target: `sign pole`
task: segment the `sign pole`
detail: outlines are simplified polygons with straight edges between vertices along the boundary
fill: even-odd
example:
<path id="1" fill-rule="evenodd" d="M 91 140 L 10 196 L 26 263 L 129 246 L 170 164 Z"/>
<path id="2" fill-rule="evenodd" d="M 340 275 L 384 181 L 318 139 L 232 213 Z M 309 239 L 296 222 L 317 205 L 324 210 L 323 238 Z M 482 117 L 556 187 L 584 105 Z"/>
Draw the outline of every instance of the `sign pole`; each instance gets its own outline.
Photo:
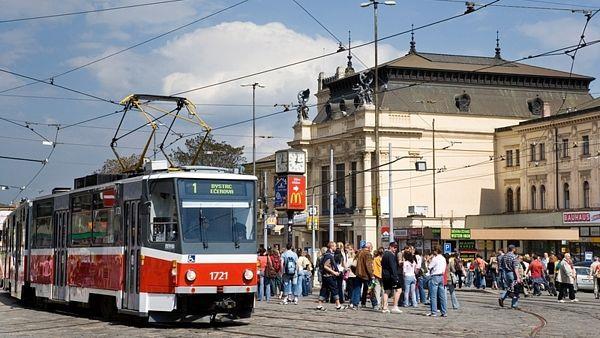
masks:
<path id="1" fill-rule="evenodd" d="M 334 178 L 333 180 L 334 172 L 334 168 L 333 145 L 330 149 L 330 171 L 329 204 L 329 242 L 334 241 L 334 185 Z"/>
<path id="2" fill-rule="evenodd" d="M 268 247 L 268 236 L 267 215 L 268 210 L 267 193 L 267 172 L 263 170 L 263 182 L 264 186 L 263 193 L 263 204 L 264 208 L 263 213 L 263 226 L 264 224 L 263 234 L 264 238 L 263 239 L 263 245 L 265 249 L 265 251 Z"/>
<path id="3" fill-rule="evenodd" d="M 313 186 L 312 197 L 312 204 L 309 210 L 309 215 L 311 220 L 310 225 L 311 223 L 312 237 L 312 259 L 313 267 L 316 266 L 316 257 L 317 259 L 316 250 L 316 233 L 314 219 L 316 216 L 315 203 L 315 199 L 314 188 Z"/>
<path id="4" fill-rule="evenodd" d="M 390 243 L 395 242 L 394 229 L 393 218 L 394 220 L 393 211 L 393 199 L 392 176 L 392 145 L 390 142 L 388 145 L 388 163 L 389 161 L 388 170 L 388 211 L 389 217 L 390 239 Z"/>
<path id="5" fill-rule="evenodd" d="M 288 210 L 287 213 L 288 220 L 287 227 L 287 243 L 290 244 L 292 243 L 293 235 L 292 233 L 293 229 L 293 223 L 294 211 L 292 210 Z"/>

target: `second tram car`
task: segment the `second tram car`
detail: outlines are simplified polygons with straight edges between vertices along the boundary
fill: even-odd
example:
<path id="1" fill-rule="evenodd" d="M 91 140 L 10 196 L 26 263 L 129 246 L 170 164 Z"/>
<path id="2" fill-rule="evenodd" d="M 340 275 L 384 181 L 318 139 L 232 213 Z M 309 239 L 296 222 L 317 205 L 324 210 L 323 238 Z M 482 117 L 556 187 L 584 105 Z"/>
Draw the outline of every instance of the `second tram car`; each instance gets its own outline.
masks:
<path id="1" fill-rule="evenodd" d="M 100 184 L 95 184 L 22 202 L 7 218 L 4 225 L 2 246 L 3 286 L 12 296 L 20 299 L 62 303 L 73 302 L 100 309 L 105 316 L 115 311 L 146 317 L 153 322 L 192 321 L 223 315 L 233 319 L 250 317 L 257 288 L 256 257 L 255 177 L 228 172 L 217 168 L 191 167 L 175 171 L 149 171 L 142 175 Z"/>

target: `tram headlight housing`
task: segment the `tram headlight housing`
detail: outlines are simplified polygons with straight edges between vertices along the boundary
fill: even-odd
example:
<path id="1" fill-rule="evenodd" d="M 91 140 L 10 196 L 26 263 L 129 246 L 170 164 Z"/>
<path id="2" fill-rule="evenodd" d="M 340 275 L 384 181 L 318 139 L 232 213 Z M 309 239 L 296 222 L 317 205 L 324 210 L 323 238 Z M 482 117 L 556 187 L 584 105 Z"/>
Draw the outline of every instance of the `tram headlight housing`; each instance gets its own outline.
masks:
<path id="1" fill-rule="evenodd" d="M 243 278 L 248 281 L 250 281 L 252 280 L 254 276 L 254 272 L 252 270 L 248 269 L 246 269 L 243 274 Z"/>
<path id="2" fill-rule="evenodd" d="M 187 270 L 186 274 L 185 275 L 186 279 L 188 282 L 192 282 L 195 281 L 196 277 L 197 277 L 195 271 L 191 270 Z"/>

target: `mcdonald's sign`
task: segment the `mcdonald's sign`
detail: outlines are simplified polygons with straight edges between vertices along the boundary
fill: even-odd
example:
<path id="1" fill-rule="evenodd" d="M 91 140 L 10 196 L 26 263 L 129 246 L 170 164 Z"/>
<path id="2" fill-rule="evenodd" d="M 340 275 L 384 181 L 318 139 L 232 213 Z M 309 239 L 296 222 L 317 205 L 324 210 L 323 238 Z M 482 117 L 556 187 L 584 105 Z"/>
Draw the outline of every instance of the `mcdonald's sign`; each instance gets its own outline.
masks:
<path id="1" fill-rule="evenodd" d="M 287 200 L 288 198 L 287 209 L 290 210 L 306 210 L 306 178 L 301 175 L 288 175 L 287 186 Z"/>

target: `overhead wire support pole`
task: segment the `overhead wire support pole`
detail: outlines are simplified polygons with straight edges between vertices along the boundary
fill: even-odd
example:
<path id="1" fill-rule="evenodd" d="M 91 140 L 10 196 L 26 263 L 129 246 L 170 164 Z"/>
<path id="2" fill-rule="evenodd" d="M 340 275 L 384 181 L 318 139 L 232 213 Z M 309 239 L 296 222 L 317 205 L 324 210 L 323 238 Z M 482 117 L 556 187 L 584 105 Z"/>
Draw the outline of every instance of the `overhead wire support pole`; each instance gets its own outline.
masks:
<path id="1" fill-rule="evenodd" d="M 334 241 L 334 184 L 334 178 L 333 180 L 334 172 L 333 168 L 334 164 L 334 156 L 333 145 L 330 148 L 330 171 L 329 194 L 329 242 Z"/>
<path id="2" fill-rule="evenodd" d="M 250 84 L 240 85 L 243 87 L 252 87 L 252 149 L 253 175 L 256 175 L 256 112 L 255 110 L 256 106 L 255 99 L 256 87 L 265 88 L 265 86 L 261 85 L 257 82 Z"/>
<path id="3" fill-rule="evenodd" d="M 433 217 L 435 218 L 437 214 L 436 211 L 436 164 L 435 143 L 435 119 L 433 119 L 432 124 L 432 145 L 433 169 L 432 174 L 433 182 Z"/>

